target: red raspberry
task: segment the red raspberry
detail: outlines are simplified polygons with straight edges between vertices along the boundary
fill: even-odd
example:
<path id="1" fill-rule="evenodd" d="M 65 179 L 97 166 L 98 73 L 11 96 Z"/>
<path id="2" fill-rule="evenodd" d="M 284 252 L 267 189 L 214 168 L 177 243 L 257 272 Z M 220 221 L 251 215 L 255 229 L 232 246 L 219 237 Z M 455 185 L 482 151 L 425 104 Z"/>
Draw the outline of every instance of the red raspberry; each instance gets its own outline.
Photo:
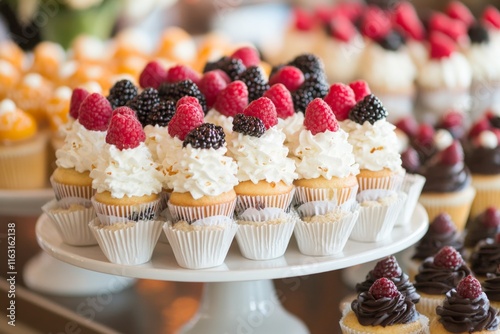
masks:
<path id="1" fill-rule="evenodd" d="M 452 232 L 456 230 L 454 223 L 453 223 L 449 214 L 445 212 L 443 212 L 436 216 L 430 225 L 429 228 L 432 232 L 439 234 L 444 234 Z"/>
<path id="2" fill-rule="evenodd" d="M 294 115 L 294 110 L 293 101 L 290 92 L 283 84 L 279 84 L 279 83 L 272 86 L 269 90 L 265 92 L 263 96 L 268 98 L 272 101 L 276 108 L 277 116 L 280 118 L 285 119 L 293 115 Z"/>
<path id="3" fill-rule="evenodd" d="M 419 126 L 416 135 L 415 139 L 416 143 L 417 143 L 424 146 L 432 146 L 433 144 L 433 140 L 435 132 L 435 131 L 432 125 L 423 123 Z"/>
<path id="4" fill-rule="evenodd" d="M 434 265 L 442 268 L 446 268 L 450 269 L 455 270 L 464 264 L 464 260 L 460 254 L 456 249 L 451 246 L 443 246 L 437 253 L 434 257 L 433 261 Z"/>
<path id="5" fill-rule="evenodd" d="M 313 14 L 315 18 L 320 20 L 322 23 L 327 24 L 330 22 L 335 14 L 334 9 L 332 6 L 326 5 L 318 5 L 314 8 L 314 12 Z"/>
<path id="6" fill-rule="evenodd" d="M 445 11 L 448 16 L 454 19 L 456 19 L 462 21 L 467 26 L 469 26 L 476 20 L 471 12 L 465 5 L 458 1 L 453 1 L 448 4 L 448 5 Z"/>
<path id="7" fill-rule="evenodd" d="M 113 110 L 112 116 L 116 115 L 117 114 L 126 115 L 130 116 L 137 117 L 137 116 L 136 112 L 132 109 L 128 107 L 124 106 L 120 107 L 119 107 Z"/>
<path id="8" fill-rule="evenodd" d="M 302 71 L 296 67 L 292 66 L 284 66 L 272 75 L 269 81 L 269 84 L 272 85 L 279 83 L 283 84 L 291 92 L 297 89 L 303 84 L 304 80 L 304 75 Z"/>
<path id="9" fill-rule="evenodd" d="M 183 103 L 178 106 L 174 115 L 168 125 L 168 132 L 172 137 L 176 137 L 183 141 L 188 133 L 195 128 L 203 124 L 203 113 L 200 113 L 199 108 L 193 104 L 187 103 Z"/>
<path id="10" fill-rule="evenodd" d="M 338 130 L 339 126 L 335 115 L 330 107 L 326 102 L 319 98 L 317 98 L 310 102 L 306 109 L 304 123 L 304 127 L 308 130 L 314 135 L 321 132 L 330 131 L 334 132 Z"/>
<path id="11" fill-rule="evenodd" d="M 400 294 L 394 282 L 387 278 L 383 277 L 376 280 L 369 289 L 369 293 L 376 299 L 385 298 L 397 298 Z"/>
<path id="12" fill-rule="evenodd" d="M 151 87 L 157 89 L 161 84 L 167 80 L 167 72 L 163 66 L 159 62 L 153 61 L 147 64 L 141 73 L 139 77 L 139 85 L 143 88 Z"/>
<path id="13" fill-rule="evenodd" d="M 362 17 L 361 22 L 361 31 L 363 35 L 373 40 L 377 40 L 382 38 L 386 36 L 390 31 L 392 26 L 391 21 L 387 13 L 381 9 L 375 6 L 368 6 L 365 11 Z"/>
<path id="14" fill-rule="evenodd" d="M 430 57 L 434 59 L 439 59 L 443 58 L 448 57 L 454 52 L 456 48 L 456 44 L 451 38 L 446 35 L 442 33 L 437 31 L 432 31 L 429 38 L 430 48 Z"/>
<path id="15" fill-rule="evenodd" d="M 467 26 L 461 21 L 453 19 L 441 13 L 434 13 L 431 17 L 429 21 L 429 29 L 432 33 L 436 31 L 443 33 L 451 38 L 455 42 L 467 35 Z"/>
<path id="16" fill-rule="evenodd" d="M 245 46 L 247 47 L 242 47 L 238 49 L 232 53 L 231 58 L 240 59 L 247 68 L 251 66 L 258 66 L 260 63 L 260 56 L 258 52 L 255 48 L 250 46 Z"/>
<path id="17" fill-rule="evenodd" d="M 385 277 L 386 278 L 393 278 L 398 277 L 402 275 L 402 270 L 399 265 L 395 257 L 391 255 L 379 261 L 378 261 L 376 265 L 372 271 L 373 276 L 377 278 Z"/>
<path id="18" fill-rule="evenodd" d="M 489 5 L 491 6 L 487 6 L 483 13 L 482 17 L 482 21 L 496 29 L 500 29 L 500 12 L 496 7 Z"/>
<path id="19" fill-rule="evenodd" d="M 356 103 L 357 102 L 361 100 L 366 96 L 372 93 L 366 81 L 362 80 L 358 80 L 350 83 L 349 82 L 349 87 L 354 91 Z"/>
<path id="20" fill-rule="evenodd" d="M 349 19 L 353 22 L 357 21 L 357 20 L 361 15 L 363 11 L 364 7 L 364 4 L 360 2 L 354 1 L 348 1 L 346 2 L 340 2 L 336 4 L 335 8 L 335 12 L 338 14 L 348 18 Z"/>
<path id="21" fill-rule="evenodd" d="M 493 207 L 488 207 L 485 211 L 483 216 L 482 223 L 486 228 L 495 228 L 499 226 L 500 226 L 500 212 L 497 208 Z"/>
<path id="22" fill-rule="evenodd" d="M 87 97 L 91 94 L 90 93 L 84 89 L 80 88 L 75 88 L 72 93 L 71 99 L 70 100 L 70 104 L 69 113 L 75 120 L 78 119 L 80 106 L 85 99 Z"/>
<path id="23" fill-rule="evenodd" d="M 294 18 L 295 26 L 297 30 L 306 31 L 308 31 L 312 29 L 314 25 L 314 19 L 313 15 L 306 11 L 297 7 L 293 9 L 293 14 Z"/>
<path id="24" fill-rule="evenodd" d="M 109 101 L 103 96 L 98 93 L 91 94 L 81 103 L 78 120 L 87 130 L 102 131 L 106 131 L 108 127 L 113 110 L 111 105 Z"/>
<path id="25" fill-rule="evenodd" d="M 259 118 L 263 123 L 267 130 L 278 123 L 277 116 L 276 107 L 270 99 L 266 97 L 262 97 L 252 102 L 244 109 L 243 114 L 246 116 L 250 116 Z"/>
<path id="26" fill-rule="evenodd" d="M 354 91 L 348 86 L 342 83 L 335 83 L 331 85 L 331 86 L 327 95 L 324 97 L 324 101 L 328 104 L 334 113 L 337 120 L 341 121 L 347 119 L 350 111 L 352 107 L 356 106 L 356 100 Z"/>
<path id="27" fill-rule="evenodd" d="M 450 111 L 444 115 L 440 123 L 440 126 L 445 129 L 451 129 L 455 127 L 462 127 L 463 125 L 464 117 L 463 113 L 455 111 Z"/>
<path id="28" fill-rule="evenodd" d="M 140 143 L 145 141 L 145 134 L 141 124 L 136 117 L 119 113 L 116 113 L 111 119 L 107 134 L 106 135 L 106 143 L 114 145 L 120 150 L 129 149 L 137 147 Z"/>
<path id="29" fill-rule="evenodd" d="M 330 21 L 329 26 L 331 35 L 335 38 L 344 42 L 348 42 L 355 36 L 357 31 L 355 27 L 351 21 L 347 18 L 343 16 L 338 16 Z"/>
<path id="30" fill-rule="evenodd" d="M 231 83 L 224 89 L 219 93 L 217 97 L 215 102 L 214 107 L 218 112 L 226 116 L 233 116 L 239 113 L 243 112 L 244 108 L 248 105 L 248 89 L 246 85 L 242 81 L 236 80 Z"/>
<path id="31" fill-rule="evenodd" d="M 455 165 L 464 159 L 464 154 L 463 149 L 459 141 L 455 140 L 452 144 L 441 152 L 440 157 L 441 163 L 451 166 Z"/>
<path id="32" fill-rule="evenodd" d="M 477 137 L 480 133 L 486 130 L 491 130 L 491 125 L 488 119 L 484 118 L 483 118 L 479 120 L 470 128 L 468 135 L 468 137 L 472 139 L 473 138 Z"/>
<path id="33" fill-rule="evenodd" d="M 185 80 L 190 79 L 198 86 L 201 78 L 200 74 L 191 68 L 185 65 L 180 64 L 169 68 L 167 72 L 166 81 L 170 83 L 174 83 Z"/>
<path id="34" fill-rule="evenodd" d="M 461 297 L 471 299 L 475 299 L 479 297 L 482 293 L 482 288 L 480 282 L 475 278 L 472 275 L 468 275 L 459 282 L 457 286 L 457 292 Z"/>
<path id="35" fill-rule="evenodd" d="M 403 1 L 405 2 L 399 2 L 394 11 L 393 16 L 394 24 L 399 28 L 404 31 L 405 34 L 410 36 L 413 40 L 422 41 L 425 37 L 425 29 L 417 14 L 413 5 L 409 2 Z"/>
<path id="36" fill-rule="evenodd" d="M 213 106 L 216 100 L 217 96 L 228 84 L 222 76 L 221 77 L 220 71 L 209 71 L 204 74 L 200 81 L 199 86 L 200 91 L 203 93 L 206 99 L 207 107 L 209 110 Z"/>
<path id="37" fill-rule="evenodd" d="M 402 131 L 409 137 L 411 138 L 415 136 L 417 134 L 419 125 L 413 116 L 408 116 L 406 117 L 401 119 L 395 123 L 395 126 Z"/>
<path id="38" fill-rule="evenodd" d="M 201 105 L 200 105 L 199 101 L 196 97 L 190 96 L 184 96 L 178 100 L 176 104 L 176 108 L 177 108 L 181 105 L 185 104 L 189 104 L 195 106 L 203 115 L 203 110 Z"/>

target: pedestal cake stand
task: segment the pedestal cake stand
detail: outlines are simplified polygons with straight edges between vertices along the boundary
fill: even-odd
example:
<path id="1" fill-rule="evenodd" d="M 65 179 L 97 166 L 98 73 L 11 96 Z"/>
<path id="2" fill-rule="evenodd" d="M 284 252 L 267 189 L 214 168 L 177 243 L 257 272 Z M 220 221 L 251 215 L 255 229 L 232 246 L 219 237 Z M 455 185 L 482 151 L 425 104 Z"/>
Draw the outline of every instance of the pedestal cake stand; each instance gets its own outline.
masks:
<path id="1" fill-rule="evenodd" d="M 428 217 L 422 206 L 418 205 L 408 226 L 394 228 L 391 236 L 382 242 L 372 243 L 362 243 L 348 240 L 343 252 L 332 256 L 318 257 L 305 256 L 299 252 L 296 242 L 293 237 L 284 256 L 277 259 L 266 261 L 252 261 L 243 257 L 234 242 L 223 265 L 213 268 L 201 270 L 184 269 L 178 266 L 169 245 L 162 243 L 157 244 L 150 262 L 137 266 L 118 265 L 108 262 L 98 246 L 82 247 L 75 247 L 64 244 L 46 216 L 42 215 L 37 222 L 36 231 L 38 241 L 42 249 L 55 258 L 76 266 L 109 274 L 138 278 L 172 281 L 193 282 L 206 282 L 205 290 L 197 315 L 182 329 L 181 333 L 227 334 L 234 333 L 272 333 L 305 334 L 308 330 L 302 321 L 287 312 L 280 303 L 280 294 L 274 288 L 272 279 L 296 277 L 340 269 L 371 261 L 403 250 L 415 243 L 424 235 L 428 227 Z M 301 283 L 298 279 L 294 284 Z"/>

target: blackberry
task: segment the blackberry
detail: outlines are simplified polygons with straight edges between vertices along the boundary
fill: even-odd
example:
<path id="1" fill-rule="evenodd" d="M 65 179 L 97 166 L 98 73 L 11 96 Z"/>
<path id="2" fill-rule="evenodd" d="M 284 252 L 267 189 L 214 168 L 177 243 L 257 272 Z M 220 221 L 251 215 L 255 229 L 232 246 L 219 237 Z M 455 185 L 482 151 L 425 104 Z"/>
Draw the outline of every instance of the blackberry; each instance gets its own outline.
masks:
<path id="1" fill-rule="evenodd" d="M 295 91 L 291 93 L 292 97 L 294 108 L 296 112 L 305 112 L 307 106 L 313 99 L 318 98 L 324 98 L 327 94 L 329 90 L 329 86 L 326 80 L 319 80 L 314 78 L 310 78 L 305 80 L 303 84 Z"/>
<path id="2" fill-rule="evenodd" d="M 256 66 L 249 67 L 242 73 L 238 76 L 238 80 L 244 82 L 248 88 L 248 95 L 249 103 L 263 96 L 266 91 L 269 90 L 270 86 L 266 80 L 263 72 L 261 68 Z"/>
<path id="3" fill-rule="evenodd" d="M 126 105 L 135 111 L 138 119 L 143 126 L 143 127 L 148 124 L 148 119 L 149 115 L 153 110 L 160 102 L 158 91 L 151 87 L 147 87 L 149 88 L 144 89 L 141 93 L 134 98 L 132 100 L 128 101 Z"/>
<path id="4" fill-rule="evenodd" d="M 233 82 L 240 74 L 244 72 L 246 68 L 241 60 L 225 56 L 214 62 L 207 62 L 205 66 L 203 71 L 204 73 L 212 70 L 219 69 L 223 70 L 230 78 Z"/>
<path id="5" fill-rule="evenodd" d="M 176 109 L 176 103 L 171 100 L 161 100 L 159 104 L 158 103 L 148 115 L 147 124 L 152 125 L 157 125 L 162 127 L 166 127 L 172 118 L 175 113 Z"/>
<path id="6" fill-rule="evenodd" d="M 222 127 L 209 123 L 203 123 L 203 124 L 194 129 L 188 133 L 183 142 L 183 147 L 186 147 L 189 143 L 194 148 L 208 149 L 212 148 L 217 149 L 223 146 L 225 142 L 225 135 Z"/>
<path id="7" fill-rule="evenodd" d="M 470 39 L 471 43 L 477 44 L 484 43 L 488 43 L 490 39 L 489 36 L 488 32 L 482 24 L 475 23 L 468 28 L 468 35 Z"/>
<path id="8" fill-rule="evenodd" d="M 378 120 L 384 119 L 388 116 L 388 112 L 382 104 L 380 100 L 373 94 L 370 94 L 366 96 L 353 107 L 349 113 L 349 119 L 358 123 L 358 124 L 362 124 L 366 121 L 370 122 L 370 124 L 374 124 Z"/>
<path id="9" fill-rule="evenodd" d="M 405 44 L 405 40 L 403 35 L 398 32 L 394 30 L 392 30 L 392 31 L 382 38 L 376 41 L 383 48 L 390 51 L 397 51 L 401 46 Z"/>
<path id="10" fill-rule="evenodd" d="M 234 116 L 233 123 L 233 131 L 247 135 L 257 137 L 261 137 L 265 133 L 266 129 L 264 124 L 261 119 L 251 116 L 247 116 L 243 114 L 239 113 Z"/>
<path id="11" fill-rule="evenodd" d="M 160 98 L 167 100 L 172 100 L 176 103 L 181 98 L 185 96 L 191 96 L 197 98 L 205 114 L 207 113 L 207 108 L 205 96 L 201 92 L 196 84 L 189 79 L 181 81 L 174 83 L 162 83 L 158 89 Z"/>
<path id="12" fill-rule="evenodd" d="M 111 89 L 110 88 L 110 93 L 107 98 L 111 105 L 113 109 L 126 105 L 128 101 L 132 100 L 138 94 L 138 90 L 136 86 L 129 80 L 124 79 L 115 83 Z"/>
<path id="13" fill-rule="evenodd" d="M 500 128 L 500 116 L 493 116 L 489 121 L 492 127 L 493 126 L 495 128 Z"/>
<path id="14" fill-rule="evenodd" d="M 308 53 L 298 56 L 288 64 L 296 67 L 300 69 L 303 73 L 306 80 L 310 78 L 314 78 L 320 80 L 326 80 L 323 63 L 318 57 L 312 54 L 306 54 Z"/>

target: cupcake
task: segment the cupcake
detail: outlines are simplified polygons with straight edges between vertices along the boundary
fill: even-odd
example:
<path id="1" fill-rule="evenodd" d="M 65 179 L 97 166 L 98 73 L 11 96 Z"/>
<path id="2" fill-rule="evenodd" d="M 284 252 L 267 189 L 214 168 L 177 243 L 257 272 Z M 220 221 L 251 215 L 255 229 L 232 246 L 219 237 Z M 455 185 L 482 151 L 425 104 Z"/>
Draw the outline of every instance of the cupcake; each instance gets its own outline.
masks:
<path id="1" fill-rule="evenodd" d="M 494 273 L 487 273 L 486 278 L 482 283 L 482 288 L 487 297 L 490 302 L 491 306 L 498 310 L 500 307 L 500 263 Z"/>
<path id="2" fill-rule="evenodd" d="M 421 297 L 420 301 L 417 305 L 417 310 L 428 317 L 432 320 L 436 315 L 436 307 L 441 304 L 444 297 L 447 292 L 455 287 L 461 279 L 472 273 L 459 252 L 450 246 L 445 246 L 432 257 L 427 258 L 418 269 L 418 273 L 415 277 L 415 281 L 414 285 Z"/>
<path id="3" fill-rule="evenodd" d="M 46 186 L 47 153 L 46 151 L 47 139 L 45 135 L 39 131 L 35 119 L 29 114 L 17 107 L 13 101 L 6 99 L 0 103 L 0 189 L 36 189 Z"/>
<path id="4" fill-rule="evenodd" d="M 35 46 L 33 50 L 33 63 L 30 71 L 38 73 L 45 77 L 47 79 L 53 82 L 57 81 L 59 79 L 57 74 L 61 65 L 65 60 L 66 54 L 62 46 L 56 43 L 47 41 L 43 41 Z"/>
<path id="5" fill-rule="evenodd" d="M 16 85 L 20 81 L 21 77 L 21 72 L 9 62 L 0 58 L 0 99 L 2 100 L 6 98 L 11 90 L 15 89 Z"/>
<path id="6" fill-rule="evenodd" d="M 287 157 L 288 149 L 284 145 L 285 135 L 276 127 L 277 121 L 276 108 L 270 98 L 262 97 L 253 102 L 244 110 L 242 114 L 238 114 L 233 121 L 233 131 L 228 142 L 228 153 L 236 162 L 238 166 L 237 174 L 238 182 L 234 190 L 238 196 L 237 211 L 243 211 L 248 208 L 260 206 L 265 207 L 275 207 L 287 210 L 292 200 L 294 188 L 293 183 L 297 176 L 294 161 Z"/>
<path id="7" fill-rule="evenodd" d="M 344 130 L 340 129 L 334 114 L 329 106 L 321 99 L 317 98 L 307 106 L 303 128 L 299 134 L 298 146 L 293 153 L 298 177 L 294 182 L 296 189 L 296 200 L 297 204 L 314 201 L 333 201 L 340 205 L 356 197 L 358 186 L 356 176 L 359 172 L 358 166 L 355 162 L 352 145 L 348 142 L 348 135 Z"/>
<path id="8" fill-rule="evenodd" d="M 484 211 L 480 214 L 476 216 L 467 224 L 467 228 L 465 237 L 464 242 L 465 247 L 472 249 L 478 244 L 481 240 L 489 238 L 494 238 L 500 231 L 500 211 L 493 207 L 489 207 Z"/>
<path id="9" fill-rule="evenodd" d="M 488 238 L 481 241 L 477 244 L 474 250 L 471 254 L 469 258 L 470 266 L 476 277 L 477 277 L 483 280 L 488 273 L 492 273 L 496 272 L 497 267 L 499 263 L 500 255 L 500 234 L 496 234 L 495 238 Z"/>
<path id="10" fill-rule="evenodd" d="M 14 101 L 18 107 L 30 114 L 39 122 L 45 120 L 45 106 L 52 93 L 52 86 L 50 82 L 39 74 L 35 73 L 29 73 L 24 75 L 24 76 L 13 89 L 9 92 L 8 97 Z"/>
<path id="11" fill-rule="evenodd" d="M 343 334 L 377 333 L 428 333 L 428 326 L 429 320 L 417 311 L 413 302 L 398 291 L 396 285 L 390 280 L 386 278 L 378 278 L 372 285 L 368 291 L 360 293 L 357 298 L 351 305 L 351 310 L 346 312 L 340 320 L 340 326 Z"/>
<path id="12" fill-rule="evenodd" d="M 498 310 L 491 307 L 487 296 L 482 290 L 479 281 L 470 275 L 460 281 L 457 286 L 446 293 L 446 297 L 436 309 L 437 317 L 431 321 L 430 326 L 431 333 L 482 333 L 487 334 L 500 333 L 498 326 L 499 322 L 498 315 Z"/>

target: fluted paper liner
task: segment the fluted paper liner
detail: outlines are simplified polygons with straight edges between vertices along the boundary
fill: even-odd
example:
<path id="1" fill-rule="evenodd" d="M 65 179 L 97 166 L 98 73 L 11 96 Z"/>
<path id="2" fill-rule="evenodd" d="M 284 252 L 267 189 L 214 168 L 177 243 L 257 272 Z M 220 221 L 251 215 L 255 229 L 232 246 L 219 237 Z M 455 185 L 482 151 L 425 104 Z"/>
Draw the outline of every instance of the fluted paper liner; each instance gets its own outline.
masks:
<path id="1" fill-rule="evenodd" d="M 238 195 L 236 203 L 236 212 L 240 213 L 244 211 L 248 208 L 265 207 L 265 208 L 270 207 L 278 208 L 282 209 L 286 211 L 290 206 L 294 196 L 295 192 L 295 187 L 290 192 L 282 194 L 265 196 L 258 195 L 256 196 L 252 196 Z"/>
<path id="2" fill-rule="evenodd" d="M 92 188 L 92 186 L 85 186 L 69 185 L 57 182 L 50 176 L 50 182 L 55 193 L 56 199 L 62 199 L 68 197 L 75 197 L 82 198 L 90 200 L 95 193 L 95 189 Z"/>
<path id="3" fill-rule="evenodd" d="M 369 207 L 364 207 L 360 206 L 360 212 L 357 224 L 355 226 L 352 231 L 350 238 L 352 240 L 364 242 L 376 242 L 384 240 L 390 236 L 399 213 L 402 208 L 402 204 L 406 199 L 406 194 L 399 192 L 396 200 L 389 205 L 384 205 Z"/>
<path id="4" fill-rule="evenodd" d="M 426 179 L 422 176 L 417 174 L 411 174 L 407 173 L 403 179 L 403 182 L 401 186 L 401 191 L 405 193 L 407 196 L 399 215 L 396 221 L 395 226 L 407 226 L 411 222 L 411 218 L 414 211 Z"/>
<path id="5" fill-rule="evenodd" d="M 60 201 L 54 199 L 42 206 L 42 210 L 47 214 L 64 243 L 74 246 L 88 246 L 98 244 L 94 236 L 88 227 L 88 223 L 96 217 L 95 211 L 89 200 L 78 198 L 67 198 Z M 68 209 L 71 204 L 78 204 L 83 206 L 84 208 L 76 210 L 66 211 L 58 211 L 55 209 Z"/>
<path id="6" fill-rule="evenodd" d="M 185 231 L 174 228 L 171 222 L 166 222 L 163 226 L 164 231 L 172 248 L 174 255 L 179 266 L 189 269 L 201 269 L 215 267 L 223 264 L 229 248 L 238 228 L 237 224 L 233 222 L 227 225 L 222 229 L 214 229 L 207 227 L 199 230 L 189 231 Z"/>
<path id="7" fill-rule="evenodd" d="M 172 217 L 173 221 L 185 220 L 186 221 L 191 222 L 196 220 L 213 216 L 222 216 L 233 217 L 234 212 L 236 203 L 236 199 L 232 201 L 218 204 L 197 207 L 193 206 L 182 206 L 174 205 L 169 202 L 168 204 L 168 208 Z"/>
<path id="8" fill-rule="evenodd" d="M 403 334 L 429 334 L 429 320 L 426 316 L 421 314 L 416 322 L 417 321 L 419 321 L 421 325 L 419 329 L 418 330 L 410 331 L 405 331 L 405 333 Z M 346 317 L 347 313 L 341 318 L 340 323 L 340 325 L 342 333 L 343 334 L 369 334 L 374 332 L 371 330 L 372 326 L 367 326 L 367 331 L 360 331 L 347 327 L 344 323 L 344 318 Z M 390 326 L 388 326 L 387 329 L 390 330 Z"/>
<path id="9" fill-rule="evenodd" d="M 124 228 L 110 229 L 103 228 L 97 217 L 88 224 L 106 258 L 112 263 L 126 265 L 139 265 L 150 261 L 153 252 L 161 232 L 161 227 L 164 222 L 156 220 L 140 220 L 137 222 L 132 222 L 133 226 Z"/>
<path id="10" fill-rule="evenodd" d="M 436 307 L 442 305 L 445 298 L 445 297 L 444 293 L 440 298 L 432 298 L 421 296 L 420 301 L 416 304 L 416 308 L 419 313 L 426 316 L 431 320 L 437 316 L 436 311 Z"/>
<path id="11" fill-rule="evenodd" d="M 134 221 L 143 220 L 156 220 L 160 209 L 161 197 L 148 203 L 133 205 L 109 205 L 97 201 L 92 196 L 91 200 L 97 215 L 103 225 L 110 225 L 121 222 L 125 222 L 130 220 Z"/>
<path id="12" fill-rule="evenodd" d="M 333 202 L 339 205 L 352 199 L 356 196 L 359 187 L 360 186 L 356 185 L 352 187 L 347 187 L 339 189 L 323 188 L 296 187 L 295 198 L 295 205 L 300 205 L 304 203 L 316 201 L 326 201 Z"/>
<path id="13" fill-rule="evenodd" d="M 359 187 L 358 192 L 366 190 L 375 189 L 383 189 L 397 191 L 399 190 L 403 181 L 404 174 L 395 174 L 390 176 L 384 177 L 363 177 L 357 176 L 357 179 Z"/>

